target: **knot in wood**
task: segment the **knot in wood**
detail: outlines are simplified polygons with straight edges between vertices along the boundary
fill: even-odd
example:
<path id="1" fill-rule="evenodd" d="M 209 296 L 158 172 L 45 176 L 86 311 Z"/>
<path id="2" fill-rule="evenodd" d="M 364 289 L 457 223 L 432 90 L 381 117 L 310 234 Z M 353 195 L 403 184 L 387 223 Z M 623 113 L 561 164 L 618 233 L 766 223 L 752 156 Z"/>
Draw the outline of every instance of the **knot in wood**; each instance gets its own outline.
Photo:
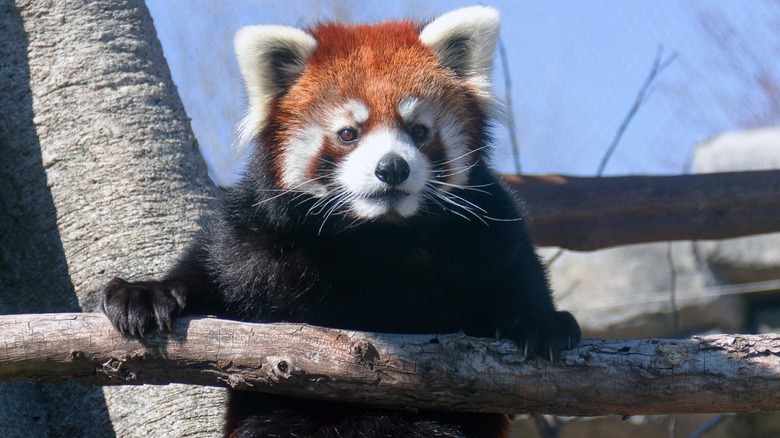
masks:
<path id="1" fill-rule="evenodd" d="M 353 345 L 353 352 L 354 356 L 358 359 L 360 364 L 367 365 L 372 368 L 373 366 L 380 357 L 379 353 L 376 347 L 370 342 L 362 338 Z"/>
<path id="2" fill-rule="evenodd" d="M 124 362 L 124 359 L 114 359 L 112 358 L 102 364 L 102 369 L 110 373 L 115 373 L 119 372 Z"/>
<path id="3" fill-rule="evenodd" d="M 103 375 L 111 379 L 120 379 L 126 381 L 134 381 L 138 378 L 135 372 L 128 370 L 124 370 L 123 367 L 126 359 L 120 359 L 112 358 L 101 364 L 101 366 L 96 368 L 96 374 Z"/>
<path id="4" fill-rule="evenodd" d="M 680 365 L 688 359 L 689 352 L 687 347 L 673 343 L 660 343 L 656 349 L 658 356 L 655 361 L 657 365 L 671 367 Z"/>
<path id="5" fill-rule="evenodd" d="M 252 389 L 253 385 L 246 381 L 242 376 L 235 374 L 229 374 L 225 380 L 225 381 L 230 388 L 237 390 L 245 390 Z"/>
<path id="6" fill-rule="evenodd" d="M 300 373 L 300 370 L 297 368 L 293 359 L 289 357 L 278 357 L 268 357 L 267 360 L 268 367 L 264 367 L 269 378 L 273 381 L 278 381 L 289 378 Z"/>

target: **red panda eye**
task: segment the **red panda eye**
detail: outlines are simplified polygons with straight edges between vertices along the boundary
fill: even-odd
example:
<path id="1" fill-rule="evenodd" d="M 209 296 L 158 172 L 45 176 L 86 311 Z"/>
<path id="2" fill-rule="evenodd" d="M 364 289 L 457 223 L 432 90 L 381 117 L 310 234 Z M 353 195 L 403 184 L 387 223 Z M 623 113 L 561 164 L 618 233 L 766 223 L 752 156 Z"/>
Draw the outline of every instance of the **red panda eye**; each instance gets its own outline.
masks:
<path id="1" fill-rule="evenodd" d="M 358 137 L 358 133 L 354 129 L 350 128 L 344 128 L 338 132 L 338 139 L 344 143 L 350 143 L 355 141 Z"/>
<path id="2" fill-rule="evenodd" d="M 419 143 L 427 140 L 429 136 L 429 130 L 426 126 L 419 124 L 412 126 L 410 133 L 411 136 L 414 141 Z"/>

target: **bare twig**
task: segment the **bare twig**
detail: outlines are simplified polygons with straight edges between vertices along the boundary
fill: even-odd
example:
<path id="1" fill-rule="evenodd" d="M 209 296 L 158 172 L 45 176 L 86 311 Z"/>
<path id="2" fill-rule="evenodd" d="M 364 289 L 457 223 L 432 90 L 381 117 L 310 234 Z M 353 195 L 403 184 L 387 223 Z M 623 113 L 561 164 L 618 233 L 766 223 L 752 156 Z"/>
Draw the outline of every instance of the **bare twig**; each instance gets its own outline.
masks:
<path id="1" fill-rule="evenodd" d="M 660 73 L 670 65 L 676 57 L 675 53 L 663 60 L 663 46 L 659 46 L 657 53 L 652 66 L 631 107 L 621 123 L 611 143 L 602 159 L 596 174 L 598 176 L 602 176 L 607 165 L 610 159 L 617 147 L 626 129 L 640 108 L 646 98 L 649 88 Z"/>
<path id="2" fill-rule="evenodd" d="M 661 72 L 672 63 L 677 54 L 673 54 L 668 58 L 662 61 L 663 46 L 659 46 L 654 62 L 648 75 L 638 93 L 631 108 L 624 118 L 607 150 L 602 159 L 596 173 L 597 178 L 602 176 L 607 165 L 618 145 L 625 131 L 638 111 L 646 96 L 650 86 Z M 547 262 L 548 267 L 552 266 L 560 257 L 563 254 L 564 248 L 560 248 Z"/>
<path id="3" fill-rule="evenodd" d="M 667 260 L 670 271 L 670 293 L 669 297 L 671 309 L 673 332 L 675 337 L 680 336 L 680 329 L 679 314 L 677 302 L 677 268 L 674 261 L 673 246 L 672 242 L 667 242 Z"/>
<path id="4" fill-rule="evenodd" d="M 506 121 L 508 125 L 509 137 L 512 148 L 515 171 L 518 175 L 521 173 L 520 151 L 516 134 L 516 123 L 511 94 L 512 87 L 511 76 L 509 69 L 508 58 L 502 39 L 499 38 L 498 43 L 499 54 L 501 59 L 505 88 Z"/>
<path id="5" fill-rule="evenodd" d="M 690 434 L 689 434 L 687 438 L 701 438 L 724 422 L 725 420 L 729 418 L 729 414 L 724 414 L 722 413 L 715 416 L 703 424 Z"/>

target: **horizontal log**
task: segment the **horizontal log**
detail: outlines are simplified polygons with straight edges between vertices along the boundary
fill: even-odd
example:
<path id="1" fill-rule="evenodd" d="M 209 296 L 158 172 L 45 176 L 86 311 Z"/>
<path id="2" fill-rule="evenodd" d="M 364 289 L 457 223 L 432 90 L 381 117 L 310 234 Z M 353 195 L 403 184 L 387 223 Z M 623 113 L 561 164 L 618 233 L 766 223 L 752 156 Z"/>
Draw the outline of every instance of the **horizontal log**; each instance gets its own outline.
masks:
<path id="1" fill-rule="evenodd" d="M 780 170 L 667 176 L 637 176 L 582 178 L 553 175 L 541 176 L 503 176 L 521 200 L 529 218 L 529 228 L 536 244 L 540 246 L 553 246 L 586 251 L 621 245 L 660 241 L 724 239 L 780 231 Z"/>
<path id="2" fill-rule="evenodd" d="M 27 380 L 41 383 L 74 380 L 93 385 L 190 383 L 396 407 L 446 410 L 577 415 L 737 412 L 780 410 L 780 335 L 714 335 L 681 340 L 655 339 L 610 341 L 586 340 L 554 364 L 541 359 L 526 360 L 512 342 L 470 338 L 460 335 L 391 335 L 329 329 L 299 324 L 251 324 L 200 317 L 178 318 L 170 334 L 156 335 L 140 340 L 119 336 L 102 314 L 0 315 L 0 381 Z"/>

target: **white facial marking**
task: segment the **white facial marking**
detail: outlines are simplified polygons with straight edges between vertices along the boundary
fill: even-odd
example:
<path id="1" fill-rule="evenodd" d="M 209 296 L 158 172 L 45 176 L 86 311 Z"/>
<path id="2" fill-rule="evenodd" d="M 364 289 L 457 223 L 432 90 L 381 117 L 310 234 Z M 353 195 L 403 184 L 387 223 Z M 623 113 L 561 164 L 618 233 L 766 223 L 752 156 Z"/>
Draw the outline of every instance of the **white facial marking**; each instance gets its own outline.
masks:
<path id="1" fill-rule="evenodd" d="M 305 191 L 316 196 L 323 196 L 327 195 L 327 189 L 322 182 L 312 179 L 308 173 L 310 167 L 320 155 L 324 142 L 325 135 L 334 134 L 342 128 L 362 125 L 367 121 L 370 113 L 369 108 L 362 102 L 353 99 L 348 101 L 329 115 L 330 119 L 325 128 L 315 123 L 308 124 L 301 129 L 293 132 L 285 146 L 282 161 L 283 165 L 282 174 L 282 183 L 287 190 Z"/>
<path id="2" fill-rule="evenodd" d="M 468 139 L 465 133 L 463 124 L 457 116 L 448 111 L 426 102 L 415 96 L 407 96 L 400 101 L 398 105 L 399 114 L 408 125 L 421 124 L 438 133 L 444 147 L 445 159 L 442 167 L 446 169 L 444 173 L 449 184 L 460 185 L 466 184 L 469 174 L 468 169 L 473 163 L 473 158 L 469 153 L 467 146 Z M 432 163 L 435 165 L 443 163 Z"/>
<path id="3" fill-rule="evenodd" d="M 327 122 L 331 131 L 335 133 L 344 128 L 356 128 L 366 123 L 370 114 L 370 111 L 364 103 L 357 100 L 352 99 L 347 101 L 344 105 L 336 109 L 337 110 L 327 116 L 331 119 Z"/>
<path id="4" fill-rule="evenodd" d="M 446 158 L 445 162 L 447 179 L 450 184 L 457 185 L 462 185 L 467 183 L 469 175 L 468 167 L 473 164 L 475 157 L 469 153 L 467 146 L 468 137 L 465 133 L 463 124 L 454 116 L 449 115 L 442 118 L 439 131 L 441 140 L 444 145 L 444 149 Z"/>
<path id="5" fill-rule="evenodd" d="M 363 103 L 357 100 L 352 99 L 347 101 L 344 105 L 336 109 L 333 113 L 326 115 L 329 119 L 327 123 L 331 132 L 334 134 L 340 130 L 347 127 L 357 128 L 367 122 L 370 114 L 369 108 Z"/>
<path id="6" fill-rule="evenodd" d="M 326 190 L 324 186 L 316 181 L 310 179 L 306 174 L 312 160 L 316 160 L 322 148 L 324 132 L 322 128 L 314 124 L 311 124 L 298 131 L 294 132 L 285 146 L 282 161 L 282 181 L 286 189 L 307 192 L 318 195 L 324 195 Z"/>
<path id="7" fill-rule="evenodd" d="M 355 123 L 361 125 L 365 124 L 368 120 L 370 113 L 368 106 L 361 102 L 357 100 L 351 99 L 353 100 L 348 100 L 345 106 L 350 113 Z"/>
<path id="8" fill-rule="evenodd" d="M 431 106 L 426 104 L 420 99 L 414 96 L 408 96 L 400 100 L 398 107 L 398 112 L 401 117 L 408 125 L 421 124 L 432 129 L 435 125 L 436 115 L 434 110 Z"/>
<path id="9" fill-rule="evenodd" d="M 407 133 L 393 129 L 382 129 L 364 136 L 356 149 L 349 154 L 336 170 L 336 179 L 349 195 L 351 209 L 357 216 L 365 218 L 374 218 L 394 212 L 404 217 L 412 216 L 417 212 L 422 198 L 421 191 L 429 178 L 430 168 L 427 159 L 418 149 Z M 387 153 L 395 153 L 407 162 L 410 172 L 408 178 L 396 187 L 394 196 L 382 196 L 390 187 L 375 176 L 377 164 Z"/>
<path id="10" fill-rule="evenodd" d="M 414 96 L 409 96 L 402 98 L 398 105 L 398 110 L 399 114 L 404 121 L 408 123 L 412 121 L 415 115 L 416 111 L 420 105 L 420 99 Z"/>

